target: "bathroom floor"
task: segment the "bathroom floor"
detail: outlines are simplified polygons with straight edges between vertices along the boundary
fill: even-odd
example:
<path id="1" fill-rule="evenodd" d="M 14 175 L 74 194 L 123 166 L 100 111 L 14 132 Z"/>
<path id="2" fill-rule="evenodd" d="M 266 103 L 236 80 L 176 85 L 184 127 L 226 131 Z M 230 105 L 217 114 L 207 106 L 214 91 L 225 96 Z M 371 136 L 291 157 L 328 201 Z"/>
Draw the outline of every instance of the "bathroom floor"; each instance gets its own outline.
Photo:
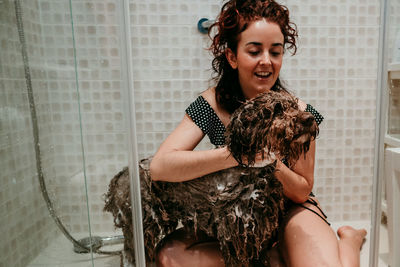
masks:
<path id="1" fill-rule="evenodd" d="M 59 235 L 47 248 L 43 250 L 41 254 L 36 257 L 27 267 L 94 267 L 92 266 L 101 267 L 116 267 L 120 266 L 120 256 L 116 256 L 93 254 L 93 265 L 91 259 L 91 255 L 87 253 L 85 254 L 79 254 L 74 252 L 72 243 L 66 238 L 62 235 Z M 103 250 L 108 250 L 113 251 L 120 250 L 124 247 L 121 243 L 120 245 L 116 245 L 104 247 Z M 111 236 L 116 234 L 104 233 L 106 234 L 100 234 L 100 236 Z"/>
<path id="2" fill-rule="evenodd" d="M 72 245 L 65 237 L 61 235 L 50 244 L 36 259 L 32 261 L 28 267 L 81 267 L 89 267 L 94 266 L 99 267 L 114 267 L 120 265 L 120 256 L 115 256 L 100 255 L 94 254 L 93 257 L 93 266 L 92 264 L 90 254 L 74 254 Z M 387 243 L 388 237 L 387 232 L 385 227 L 381 227 L 381 238 L 379 266 L 377 267 L 387 267 L 388 251 L 388 247 Z M 361 252 L 361 267 L 365 267 L 369 266 L 369 259 L 370 239 L 369 232 L 366 241 Z M 345 223 L 357 228 L 364 228 L 368 230 L 370 229 L 370 221 L 358 221 L 356 222 L 347 222 Z M 332 227 L 335 231 L 344 223 L 338 222 L 340 223 L 332 223 Z M 109 249 L 115 250 L 119 249 L 123 246 L 119 244 L 120 248 L 115 246 Z"/>

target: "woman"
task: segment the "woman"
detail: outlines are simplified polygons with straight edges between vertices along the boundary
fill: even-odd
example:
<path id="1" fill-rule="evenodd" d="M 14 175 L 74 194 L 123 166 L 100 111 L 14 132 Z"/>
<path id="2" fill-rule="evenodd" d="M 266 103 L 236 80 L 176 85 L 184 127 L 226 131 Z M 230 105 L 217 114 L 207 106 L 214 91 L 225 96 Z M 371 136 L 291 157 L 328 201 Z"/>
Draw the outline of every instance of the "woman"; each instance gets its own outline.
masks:
<path id="1" fill-rule="evenodd" d="M 247 99 L 251 99 L 261 93 L 271 90 L 279 92 L 287 92 L 280 82 L 279 76 L 284 52 L 289 49 L 295 55 L 297 32 L 295 26 L 290 20 L 287 8 L 273 1 L 251 0 L 244 1 L 232 0 L 224 4 L 217 21 L 212 27 L 216 32 L 210 49 L 214 53 L 213 68 L 217 74 L 216 78 L 217 86 L 204 91 L 198 99 L 189 106 L 182 121 L 160 147 L 153 159 L 150 167 L 152 179 L 173 182 L 187 181 L 217 171 L 239 165 L 224 145 L 223 134 L 233 112 Z M 338 231 L 339 241 L 330 227 L 315 197 L 310 196 L 314 181 L 315 139 L 311 144 L 308 152 L 298 160 L 291 170 L 279 159 L 276 168 L 276 178 L 282 183 L 285 196 L 293 202 L 283 228 L 279 248 L 287 266 L 359 266 L 360 249 L 366 233 L 365 229 L 357 230 L 349 226 L 343 226 Z M 191 234 L 178 231 L 169 237 L 159 251 L 158 264 L 162 266 L 224 266 L 217 244 L 206 237 L 194 238 Z M 216 149 L 201 151 L 192 151 L 205 136 L 209 136 Z M 313 113 L 318 124 L 323 118 L 310 106 L 299 100 L 299 108 Z M 276 266 L 283 266 L 276 260 Z"/>

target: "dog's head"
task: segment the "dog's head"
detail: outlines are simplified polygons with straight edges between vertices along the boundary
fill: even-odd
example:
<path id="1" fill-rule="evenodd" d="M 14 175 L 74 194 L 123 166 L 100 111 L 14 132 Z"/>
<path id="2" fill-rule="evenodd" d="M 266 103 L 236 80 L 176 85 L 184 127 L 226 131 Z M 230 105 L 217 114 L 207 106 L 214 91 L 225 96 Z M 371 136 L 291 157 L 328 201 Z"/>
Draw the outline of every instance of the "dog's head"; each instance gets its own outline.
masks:
<path id="1" fill-rule="evenodd" d="M 243 103 L 232 115 L 230 123 L 227 127 L 225 135 L 228 148 L 236 160 L 242 165 L 246 158 L 246 165 L 253 165 L 257 154 L 266 151 L 266 155 L 274 155 L 280 159 L 286 159 L 291 167 L 296 162 L 302 153 L 306 153 L 309 150 L 310 142 L 315 139 L 318 133 L 318 126 L 312 114 L 300 110 L 296 99 L 288 93 L 269 91 Z"/>

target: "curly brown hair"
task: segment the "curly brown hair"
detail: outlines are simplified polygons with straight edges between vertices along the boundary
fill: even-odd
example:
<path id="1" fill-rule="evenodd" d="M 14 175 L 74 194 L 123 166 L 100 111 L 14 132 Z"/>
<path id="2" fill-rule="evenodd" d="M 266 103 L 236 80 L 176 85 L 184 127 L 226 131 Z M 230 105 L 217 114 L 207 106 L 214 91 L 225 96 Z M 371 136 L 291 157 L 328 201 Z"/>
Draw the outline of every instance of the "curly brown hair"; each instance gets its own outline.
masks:
<path id="1" fill-rule="evenodd" d="M 213 78 L 217 83 L 216 88 L 216 102 L 231 114 L 245 101 L 239 82 L 237 70 L 232 68 L 227 60 L 225 54 L 227 47 L 236 53 L 240 34 L 253 22 L 263 18 L 270 22 L 278 24 L 284 37 L 284 46 L 285 50 L 290 50 L 293 56 L 297 50 L 296 42 L 297 34 L 297 28 L 295 24 L 290 21 L 288 8 L 272 0 L 230 0 L 223 5 L 220 13 L 215 23 L 209 29 L 209 35 L 212 40 L 210 50 L 214 56 L 212 63 L 212 67 L 216 74 Z M 271 90 L 275 91 L 286 90 L 278 78 Z M 211 37 L 212 32 L 216 32 L 215 36 Z"/>

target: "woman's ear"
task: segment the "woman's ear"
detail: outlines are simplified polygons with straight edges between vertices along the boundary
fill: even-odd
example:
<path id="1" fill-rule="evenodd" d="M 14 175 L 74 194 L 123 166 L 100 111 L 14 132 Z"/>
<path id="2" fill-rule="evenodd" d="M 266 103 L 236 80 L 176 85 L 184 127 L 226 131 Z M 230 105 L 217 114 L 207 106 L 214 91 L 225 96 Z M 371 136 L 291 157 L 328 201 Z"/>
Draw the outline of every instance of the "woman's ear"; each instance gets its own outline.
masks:
<path id="1" fill-rule="evenodd" d="M 233 69 L 237 69 L 238 65 L 237 67 L 237 59 L 235 53 L 229 48 L 227 48 L 225 52 L 225 55 L 229 63 Z"/>

